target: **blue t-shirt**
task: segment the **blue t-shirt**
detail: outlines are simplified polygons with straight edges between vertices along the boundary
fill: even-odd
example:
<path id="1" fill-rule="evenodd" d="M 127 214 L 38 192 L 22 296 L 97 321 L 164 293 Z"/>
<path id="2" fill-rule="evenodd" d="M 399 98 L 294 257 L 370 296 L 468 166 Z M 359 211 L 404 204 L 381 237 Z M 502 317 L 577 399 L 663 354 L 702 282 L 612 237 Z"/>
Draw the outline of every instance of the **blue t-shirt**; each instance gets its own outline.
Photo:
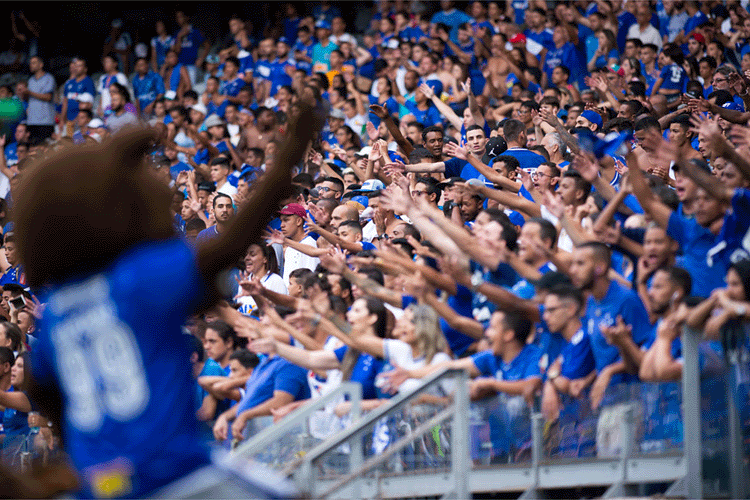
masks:
<path id="1" fill-rule="evenodd" d="M 122 484 L 132 488 L 113 492 L 117 496 L 140 497 L 208 463 L 208 455 L 199 442 L 199 426 L 194 414 L 194 380 L 189 360 L 191 348 L 180 328 L 187 316 L 197 308 L 205 296 L 206 288 L 192 251 L 183 240 L 145 242 L 126 251 L 109 267 L 97 274 L 56 287 L 43 301 L 47 303 L 37 344 L 32 353 L 34 378 L 42 385 L 54 384 L 61 388 L 65 414 L 66 450 L 84 483 L 82 496 L 92 497 L 92 484 L 100 483 L 113 474 L 122 476 Z"/>
<path id="2" fill-rule="evenodd" d="M 413 114 L 418 122 L 422 123 L 426 127 L 434 125 L 440 125 L 442 122 L 442 117 L 436 107 L 431 104 L 429 106 L 426 110 L 420 110 L 415 102 L 410 100 L 406 100 L 403 105 L 408 109 L 409 113 Z"/>
<path id="3" fill-rule="evenodd" d="M 221 82 L 220 89 L 220 93 L 231 97 L 236 97 L 241 89 L 247 84 L 244 79 L 239 76 L 229 81 L 223 80 Z"/>
<path id="4" fill-rule="evenodd" d="M 624 323 L 632 327 L 633 341 L 639 346 L 645 343 L 648 338 L 651 327 L 647 313 L 639 297 L 634 291 L 624 288 L 612 280 L 606 294 L 602 300 L 598 301 L 592 295 L 588 299 L 585 314 L 582 322 L 589 337 L 595 360 L 597 372 L 621 359 L 617 347 L 609 344 L 601 331 L 602 328 L 613 326 L 617 323 L 618 316 L 622 316 Z M 617 374 L 611 378 L 611 384 L 623 381 L 632 381 L 636 377 L 623 374 Z"/>
<path id="5" fill-rule="evenodd" d="M 147 74 L 142 77 L 137 74 L 133 81 L 133 88 L 134 94 L 140 106 L 139 111 L 143 111 L 144 108 L 156 100 L 157 96 L 165 94 L 165 89 L 163 80 L 160 75 L 150 70 Z"/>
<path id="6" fill-rule="evenodd" d="M 508 363 L 504 362 L 501 356 L 494 354 L 492 350 L 488 350 L 477 353 L 471 356 L 473 363 L 482 376 L 495 378 L 502 381 L 519 381 L 534 377 L 541 377 L 541 373 L 539 367 L 539 361 L 542 353 L 537 346 L 531 344 L 524 346 L 515 358 Z"/>
<path id="7" fill-rule="evenodd" d="M 537 169 L 541 164 L 546 162 L 546 159 L 542 156 L 525 148 L 510 148 L 501 154 L 511 156 L 518 160 L 522 169 Z M 491 159 L 489 166 L 493 167 L 495 159 Z"/>
<path id="8" fill-rule="evenodd" d="M 201 371 L 198 377 L 207 376 L 228 376 L 228 373 L 214 360 L 210 358 L 207 358 Z M 200 408 L 204 399 L 209 393 L 199 385 L 196 380 L 195 386 L 196 388 L 195 398 L 196 396 L 196 409 Z M 220 401 L 215 413 L 216 417 L 229 408 L 229 401 L 225 399 L 225 400 Z"/>
<path id="9" fill-rule="evenodd" d="M 659 76 L 663 81 L 660 89 L 684 91 L 688 80 L 687 72 L 680 65 L 674 64 L 663 67 Z"/>
<path id="10" fill-rule="evenodd" d="M 301 52 L 308 57 L 312 59 L 314 43 L 312 43 L 309 45 L 304 45 L 301 41 L 297 41 L 293 47 L 293 52 Z M 307 61 L 296 60 L 296 65 L 297 69 L 305 70 L 310 75 L 312 68 L 312 63 Z"/>
<path id="11" fill-rule="evenodd" d="M 474 20 L 467 14 L 455 8 L 452 8 L 446 12 L 442 10 L 433 15 L 430 22 L 433 24 L 443 23 L 451 27 L 450 38 L 456 43 L 458 43 L 457 35 L 459 26 L 464 23 L 469 23 Z"/>
<path id="12" fill-rule="evenodd" d="M 351 372 L 350 381 L 357 382 L 362 385 L 362 399 L 377 399 L 375 383 L 375 378 L 381 370 L 383 366 L 383 360 L 366 353 L 361 352 Z M 343 360 L 349 346 L 343 346 L 333 351 L 340 363 Z"/>
<path id="13" fill-rule="evenodd" d="M 524 30 L 523 34 L 526 36 L 528 45 L 528 39 L 534 42 L 543 48 L 548 50 L 554 50 L 555 46 L 553 39 L 553 35 L 551 30 L 545 28 L 540 32 L 536 32 L 530 29 Z M 541 53 L 541 49 L 538 47 L 539 51 L 535 50 L 531 53 Z M 541 57 L 538 54 L 537 58 Z"/>
<path id="14" fill-rule="evenodd" d="M 570 69 L 571 78 L 571 82 L 574 81 L 578 82 L 579 88 L 585 88 L 584 79 L 587 73 L 586 68 L 581 62 L 578 51 L 572 43 L 568 42 L 559 48 L 554 47 L 547 52 L 542 70 L 547 74 L 548 81 L 552 81 L 552 73 L 555 68 L 562 65 Z"/>
<path id="15" fill-rule="evenodd" d="M 677 258 L 676 265 L 685 269 L 691 274 L 693 285 L 692 294 L 701 297 L 708 297 L 713 290 L 724 286 L 724 279 L 726 272 L 726 262 L 720 259 L 712 261 L 712 266 L 708 266 L 707 255 L 719 240 L 710 230 L 700 225 L 693 219 L 689 219 L 674 211 L 670 216 L 667 230 L 667 234 L 678 243 L 683 253 Z"/>
<path id="16" fill-rule="evenodd" d="M 707 256 L 708 265 L 712 267 L 714 263 L 723 260 L 723 266 L 728 269 L 731 263 L 750 258 L 750 190 L 739 188 L 735 190 L 731 203 L 731 208 L 726 213 L 721 231 L 718 236 L 716 245 L 708 251 Z"/>
<path id="17" fill-rule="evenodd" d="M 25 270 L 22 264 L 17 264 L 6 271 L 0 278 L 0 286 L 7 284 L 15 284 L 26 285 L 26 279 Z"/>
<path id="18" fill-rule="evenodd" d="M 583 378 L 592 372 L 595 368 L 595 362 L 589 336 L 581 328 L 565 345 L 560 355 L 562 359 L 560 375 L 572 380 Z"/>
<path id="19" fill-rule="evenodd" d="M 171 49 L 175 39 L 171 36 L 167 36 L 163 42 L 158 36 L 151 39 L 151 45 L 156 55 L 157 62 L 157 66 L 161 67 L 164 62 L 167 52 Z"/>
<path id="20" fill-rule="evenodd" d="M 178 58 L 178 62 L 181 64 L 190 65 L 195 65 L 197 58 L 199 49 L 206 39 L 198 30 L 191 28 L 190 32 L 182 38 L 181 47 Z M 174 34 L 175 40 L 177 40 L 177 33 Z"/>
<path id="21" fill-rule="evenodd" d="M 28 425 L 28 413 L 10 408 L 5 408 L 3 415 L 2 421 L 4 432 L 3 448 L 13 446 L 20 445 L 20 436 L 24 436 L 30 432 Z M 13 392 L 16 390 L 11 386 L 7 392 Z"/>
<path id="22" fill-rule="evenodd" d="M 253 371 L 245 386 L 245 395 L 236 406 L 237 416 L 245 411 L 253 408 L 272 398 L 275 391 L 283 391 L 293 396 L 295 401 L 310 399 L 310 394 L 306 370 L 278 356 L 265 358 Z"/>
<path id="23" fill-rule="evenodd" d="M 293 62 L 288 59 L 282 61 L 277 58 L 272 62 L 270 64 L 270 74 L 269 79 L 271 83 L 270 96 L 275 96 L 279 88 L 285 85 L 291 85 L 292 81 L 291 77 L 287 74 L 286 69 L 288 67 L 294 68 L 295 66 Z"/>
<path id="24" fill-rule="evenodd" d="M 63 94 L 68 103 L 67 116 L 67 121 L 74 121 L 79 112 L 79 104 L 78 100 L 84 96 L 89 97 L 90 95 L 91 103 L 96 95 L 95 85 L 93 81 L 90 77 L 86 76 L 81 80 L 79 81 L 74 78 L 67 81 L 64 86 Z"/>

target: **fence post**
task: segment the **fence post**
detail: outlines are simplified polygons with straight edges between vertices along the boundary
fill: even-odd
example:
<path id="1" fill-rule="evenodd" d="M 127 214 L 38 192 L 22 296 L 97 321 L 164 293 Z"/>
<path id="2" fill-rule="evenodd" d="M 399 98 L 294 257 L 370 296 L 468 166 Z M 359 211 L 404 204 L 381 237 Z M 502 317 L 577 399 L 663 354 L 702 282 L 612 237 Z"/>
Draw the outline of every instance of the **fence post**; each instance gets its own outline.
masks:
<path id="1" fill-rule="evenodd" d="M 470 470 L 469 461 L 469 435 L 468 431 L 469 423 L 469 407 L 468 378 L 465 371 L 461 371 L 456 380 L 454 399 L 453 427 L 451 431 L 451 443 L 452 471 L 454 478 L 454 498 L 459 499 L 470 498 L 469 477 Z"/>
<path id="2" fill-rule="evenodd" d="M 688 327 L 684 327 L 682 333 L 683 370 L 682 375 L 683 421 L 683 438 L 684 454 L 686 462 L 685 493 L 686 498 L 703 498 L 702 444 L 701 425 L 701 397 L 699 351 L 699 345 L 701 338 L 701 333 Z"/>

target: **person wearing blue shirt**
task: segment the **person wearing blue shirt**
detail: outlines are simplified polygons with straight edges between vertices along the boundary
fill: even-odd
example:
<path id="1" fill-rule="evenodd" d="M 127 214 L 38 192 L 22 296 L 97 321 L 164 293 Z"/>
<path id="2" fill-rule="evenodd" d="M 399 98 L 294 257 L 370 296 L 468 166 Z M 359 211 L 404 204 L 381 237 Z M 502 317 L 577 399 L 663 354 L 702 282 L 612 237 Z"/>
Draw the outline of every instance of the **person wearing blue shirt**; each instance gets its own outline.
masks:
<path id="1" fill-rule="evenodd" d="M 196 80 L 197 68 L 203 65 L 204 59 L 208 52 L 208 41 L 201 32 L 197 30 L 189 23 L 190 19 L 183 11 L 176 11 L 175 18 L 180 29 L 174 36 L 175 40 L 173 48 L 179 55 L 179 63 L 185 66 L 190 76 L 191 83 L 195 86 Z"/>
<path id="2" fill-rule="evenodd" d="M 139 113 L 149 116 L 153 111 L 154 102 L 158 99 L 164 96 L 165 92 L 164 82 L 161 76 L 149 69 L 147 60 L 144 58 L 137 58 L 135 65 L 136 76 L 133 80 L 133 87 L 134 95 Z"/>
<path id="3" fill-rule="evenodd" d="M 34 409 L 27 395 L 31 370 L 29 364 L 29 353 L 21 353 L 16 356 L 8 347 L 1 347 L 0 352 L 0 407 L 4 407 L 0 418 L 3 428 L 2 457 L 7 460 L 6 453 L 13 454 L 20 452 L 30 430 L 28 423 L 28 412 Z"/>
<path id="4" fill-rule="evenodd" d="M 214 436 L 220 440 L 241 440 L 245 438 L 244 433 L 246 425 L 251 419 L 262 416 L 270 416 L 272 409 L 279 408 L 289 403 L 310 398 L 310 394 L 306 370 L 289 362 L 280 356 L 268 356 L 253 371 L 245 385 L 245 395 L 236 405 L 223 413 L 218 417 L 214 426 Z"/>
<path id="5" fill-rule="evenodd" d="M 228 57 L 225 62 L 223 75 L 220 80 L 220 93 L 228 97 L 229 101 L 236 104 L 239 103 L 238 95 L 240 90 L 247 84 L 239 72 L 241 65 L 240 60 L 235 57 Z M 223 112 L 218 115 L 223 117 Z"/>
<path id="6" fill-rule="evenodd" d="M 155 24 L 155 30 L 157 35 L 151 39 L 150 44 L 152 49 L 151 62 L 151 68 L 154 72 L 158 72 L 164 62 L 167 51 L 171 49 L 174 42 L 174 37 L 168 34 L 166 30 L 165 23 L 161 20 L 157 20 Z"/>
<path id="7" fill-rule="evenodd" d="M 652 95 L 659 93 L 666 97 L 668 107 L 675 107 L 677 102 L 684 91 L 689 78 L 686 71 L 682 66 L 684 60 L 684 56 L 680 48 L 672 45 L 670 45 L 661 51 L 658 57 L 659 65 L 662 69 L 651 90 Z"/>
<path id="8" fill-rule="evenodd" d="M 442 10 L 433 15 L 430 21 L 430 25 L 444 24 L 450 27 L 450 37 L 454 42 L 458 42 L 458 27 L 463 24 L 472 22 L 473 19 L 467 14 L 455 8 L 452 1 L 444 1 L 440 3 Z"/>
<path id="9" fill-rule="evenodd" d="M 613 384 L 633 381 L 634 377 L 625 373 L 627 367 L 620 357 L 618 349 L 607 341 L 613 327 L 628 326 L 631 330 L 634 343 L 639 346 L 645 343 L 651 329 L 647 312 L 637 294 L 632 290 L 624 288 L 616 282 L 611 280 L 608 275 L 611 264 L 611 250 L 601 242 L 587 242 L 575 248 L 569 271 L 573 284 L 589 294 L 586 304 L 583 326 L 590 339 L 594 355 L 597 374 L 591 390 L 591 408 L 598 409 L 607 388 Z"/>
<path id="10" fill-rule="evenodd" d="M 310 30 L 307 26 L 302 26 L 297 32 L 297 39 L 293 46 L 294 59 L 296 62 L 297 69 L 303 70 L 308 74 L 310 74 L 312 70 L 312 59 L 314 43 Z"/>
<path id="11" fill-rule="evenodd" d="M 292 81 L 290 74 L 296 66 L 295 61 L 290 58 L 290 48 L 288 44 L 284 39 L 277 42 L 276 51 L 277 57 L 271 63 L 270 70 L 271 68 L 270 79 L 271 85 L 270 96 L 274 97 L 280 87 L 287 85 L 291 85 Z"/>
<path id="12" fill-rule="evenodd" d="M 553 33 L 553 38 L 554 46 L 545 53 L 542 69 L 543 71 L 543 86 L 552 80 L 552 71 L 558 66 L 564 66 L 570 70 L 570 74 L 574 76 L 579 88 L 585 88 L 584 79 L 587 73 L 585 65 L 581 62 L 579 53 L 575 46 L 568 39 L 568 34 L 565 28 L 561 26 L 557 26 Z"/>
<path id="13" fill-rule="evenodd" d="M 73 66 L 75 73 L 64 85 L 63 95 L 62 118 L 68 122 L 73 122 L 76 118 L 80 109 L 92 109 L 94 100 L 96 93 L 94 82 L 87 74 L 87 66 L 85 60 L 78 58 L 74 60 Z"/>
<path id="14" fill-rule="evenodd" d="M 546 14 L 541 8 L 534 8 L 528 12 L 527 17 L 528 28 L 522 33 L 526 36 L 528 50 L 540 60 L 543 50 L 553 50 L 555 46 L 553 39 L 553 31 L 545 27 L 546 19 Z"/>
<path id="15" fill-rule="evenodd" d="M 501 154 L 517 158 L 522 169 L 535 169 L 547 161 L 544 157 L 526 148 L 527 141 L 526 128 L 520 120 L 512 119 L 508 119 L 503 122 L 503 132 L 507 145 L 508 149 Z M 489 166 L 493 168 L 494 159 L 490 162 Z"/>
<path id="16" fill-rule="evenodd" d="M 546 374 L 546 379 L 542 392 L 542 410 L 546 418 L 551 421 L 557 419 L 560 409 L 560 394 L 572 395 L 571 382 L 578 380 L 584 381 L 595 374 L 595 361 L 588 334 L 584 331 L 580 317 L 584 304 L 584 299 L 581 291 L 570 285 L 558 285 L 550 290 L 545 297 L 543 319 L 551 331 L 561 333 L 565 342 L 558 356 L 550 361 Z"/>
<path id="17" fill-rule="evenodd" d="M 14 232 L 31 287 L 49 286 L 40 299 L 47 304 L 33 354 L 35 389 L 31 396 L 40 406 L 40 411 L 64 427 L 66 454 L 79 473 L 81 496 L 143 497 L 210 463 L 208 453 L 200 443 L 193 396 L 194 382 L 190 362 L 190 348 L 180 328 L 189 314 L 213 304 L 221 294 L 214 288 L 218 274 L 241 259 L 250 243 L 258 240 L 289 185 L 290 170 L 302 157 L 317 126 L 310 108 L 305 105 L 293 122 L 276 163 L 268 168 L 256 186 L 264 196 L 251 198 L 218 239 L 195 250 L 174 234 L 168 187 L 153 176 L 144 160 L 152 144 L 153 134 L 145 130 L 130 131 L 114 136 L 100 148 L 80 150 L 74 158 L 61 151 L 34 167 L 34 174 L 23 178 L 14 204 L 17 209 Z M 76 224 L 35 225 L 36 217 L 76 220 Z M 77 188 L 38 196 L 44 186 L 63 184 Z"/>

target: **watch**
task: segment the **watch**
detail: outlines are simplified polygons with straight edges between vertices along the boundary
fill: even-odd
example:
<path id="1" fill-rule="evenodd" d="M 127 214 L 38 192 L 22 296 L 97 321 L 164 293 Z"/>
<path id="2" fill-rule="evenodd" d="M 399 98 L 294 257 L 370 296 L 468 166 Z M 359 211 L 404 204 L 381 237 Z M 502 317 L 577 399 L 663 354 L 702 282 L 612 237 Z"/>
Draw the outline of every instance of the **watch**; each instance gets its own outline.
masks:
<path id="1" fill-rule="evenodd" d="M 471 281 L 472 289 L 473 292 L 476 292 L 481 285 L 485 283 L 485 279 L 483 278 L 481 274 L 477 273 L 472 275 L 470 281 Z"/>
<path id="2" fill-rule="evenodd" d="M 735 314 L 739 317 L 745 317 L 747 313 L 747 307 L 744 305 L 735 305 L 734 310 Z"/>

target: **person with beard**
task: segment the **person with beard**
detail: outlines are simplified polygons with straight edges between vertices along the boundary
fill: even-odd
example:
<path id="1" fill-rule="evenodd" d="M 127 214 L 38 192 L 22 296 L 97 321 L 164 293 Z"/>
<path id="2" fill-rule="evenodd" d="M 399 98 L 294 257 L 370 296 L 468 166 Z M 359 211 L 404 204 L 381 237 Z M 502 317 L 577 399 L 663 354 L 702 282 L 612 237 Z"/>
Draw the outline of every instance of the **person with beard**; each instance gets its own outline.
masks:
<path id="1" fill-rule="evenodd" d="M 609 342 L 613 328 L 628 328 L 632 335 L 632 341 L 637 345 L 643 345 L 648 339 L 651 328 L 647 312 L 637 294 L 632 290 L 626 289 L 609 277 L 611 262 L 611 251 L 605 244 L 598 242 L 586 242 L 576 247 L 573 253 L 569 271 L 573 284 L 588 294 L 583 322 L 587 334 L 590 338 L 596 364 L 597 374 L 592 386 L 590 401 L 593 409 L 597 409 L 602 403 L 607 388 L 617 383 L 634 381 L 636 377 L 626 372 L 627 366 L 621 357 L 618 348 Z"/>
<path id="2" fill-rule="evenodd" d="M 213 200 L 213 211 L 216 224 L 201 231 L 196 240 L 197 244 L 200 245 L 207 241 L 217 237 L 224 232 L 229 222 L 235 214 L 232 198 L 228 195 L 223 193 L 218 193 Z"/>
<path id="3" fill-rule="evenodd" d="M 119 92 L 111 92 L 111 107 L 112 113 L 105 118 L 105 123 L 107 127 L 112 134 L 115 134 L 123 128 L 129 126 L 133 126 L 138 124 L 138 120 L 135 115 L 126 111 L 125 107 L 126 101 L 126 97 Z"/>

